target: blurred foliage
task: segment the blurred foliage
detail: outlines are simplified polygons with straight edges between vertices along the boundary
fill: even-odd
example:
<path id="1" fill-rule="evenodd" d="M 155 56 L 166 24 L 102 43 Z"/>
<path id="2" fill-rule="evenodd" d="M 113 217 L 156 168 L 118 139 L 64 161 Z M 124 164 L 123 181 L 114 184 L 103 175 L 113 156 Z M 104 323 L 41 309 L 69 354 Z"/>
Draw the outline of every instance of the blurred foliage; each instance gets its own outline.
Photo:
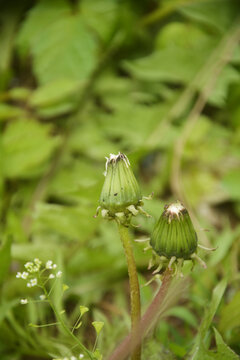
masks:
<path id="1" fill-rule="evenodd" d="M 136 219 L 141 226 L 133 231 L 133 238 L 148 236 L 165 203 L 176 198 L 183 201 L 192 214 L 200 241 L 204 245 L 218 246 L 217 251 L 207 257 L 208 269 L 204 271 L 197 266 L 190 276 L 190 286 L 176 306 L 168 311 L 144 344 L 143 359 L 216 359 L 223 360 L 238 359 L 240 354 L 240 274 L 239 270 L 240 166 L 240 6 L 239 0 L 38 0 L 10 1 L 0 1 L 0 239 L 0 360 L 51 359 L 56 352 L 63 355 L 72 344 L 53 328 L 30 329 L 28 323 L 44 323 L 54 321 L 51 312 L 43 305 L 20 306 L 20 297 L 37 297 L 37 291 L 25 288 L 14 276 L 25 261 L 38 257 L 44 261 L 52 259 L 62 267 L 65 282 L 70 288 L 64 292 L 63 300 L 71 326 L 78 316 L 79 304 L 86 306 L 91 310 L 85 315 L 90 325 L 93 320 L 105 322 L 99 341 L 99 347 L 105 358 L 129 329 L 127 278 L 126 264 L 114 224 L 93 218 L 103 181 L 104 157 L 119 151 L 125 152 L 129 157 L 144 194 L 154 193 L 154 199 L 145 204 L 153 219 Z M 134 248 L 142 283 L 151 276 L 146 267 L 151 254 L 143 252 L 143 246 L 136 244 Z M 94 343 L 94 333 L 86 323 L 77 333 L 88 346 Z M 152 300 L 154 288 L 142 288 L 142 299 L 144 308 Z M 59 288 L 53 293 L 56 304 L 61 308 Z"/>

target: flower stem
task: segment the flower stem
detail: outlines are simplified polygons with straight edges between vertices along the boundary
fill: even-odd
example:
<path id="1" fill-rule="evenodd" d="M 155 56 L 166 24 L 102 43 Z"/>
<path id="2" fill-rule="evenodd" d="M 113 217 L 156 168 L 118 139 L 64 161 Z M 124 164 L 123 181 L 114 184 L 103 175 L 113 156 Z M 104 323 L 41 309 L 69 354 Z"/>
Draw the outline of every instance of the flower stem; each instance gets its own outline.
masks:
<path id="1" fill-rule="evenodd" d="M 77 344 L 81 350 L 87 354 L 90 360 L 94 360 L 95 359 L 91 352 L 85 347 L 77 337 L 73 334 L 64 321 L 60 313 L 59 313 L 47 291 L 45 286 L 43 284 L 42 288 L 47 299 L 54 313 L 56 318 L 68 336 L 72 337 Z"/>
<path id="2" fill-rule="evenodd" d="M 129 278 L 130 289 L 131 309 L 131 316 L 132 338 L 132 344 L 136 344 L 135 336 L 137 339 L 138 330 L 141 317 L 140 291 L 137 273 L 136 266 L 134 258 L 133 251 L 129 235 L 128 228 L 117 221 L 118 229 L 123 246 L 127 262 Z M 141 360 L 141 345 L 139 342 L 137 346 L 131 346 L 131 360 Z"/>
<path id="3" fill-rule="evenodd" d="M 135 336 L 135 341 L 131 332 L 113 352 L 108 358 L 108 360 L 122 360 L 126 359 L 128 355 L 131 342 L 137 343 L 141 343 L 141 341 L 158 318 L 160 311 L 169 289 L 171 282 L 172 277 L 170 270 L 166 270 L 163 276 L 162 283 L 155 297 L 143 316 L 139 325 L 137 336 Z"/>

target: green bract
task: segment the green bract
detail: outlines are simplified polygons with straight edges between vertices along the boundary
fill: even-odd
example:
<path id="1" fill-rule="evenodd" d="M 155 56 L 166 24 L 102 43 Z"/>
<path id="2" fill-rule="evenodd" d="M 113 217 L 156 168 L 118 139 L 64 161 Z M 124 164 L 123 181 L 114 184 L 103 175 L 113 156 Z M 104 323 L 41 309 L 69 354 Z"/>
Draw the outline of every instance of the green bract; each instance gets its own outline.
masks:
<path id="1" fill-rule="evenodd" d="M 195 231 L 191 220 L 187 210 L 181 203 L 177 202 L 167 206 L 165 206 L 165 210 L 159 219 L 154 228 L 151 239 L 150 243 L 152 247 L 158 255 L 163 256 L 169 259 L 173 257 L 177 258 L 181 258 L 186 260 L 191 258 L 192 254 L 196 251 L 197 247 L 197 235 Z"/>
<path id="2" fill-rule="evenodd" d="M 143 204 L 141 192 L 139 186 L 131 168 L 130 163 L 126 155 L 119 153 L 118 155 L 110 154 L 110 156 L 106 162 L 105 180 L 100 197 L 98 210 L 101 209 L 102 216 L 109 219 L 117 218 L 124 222 L 128 221 L 133 215 L 137 215 L 139 212 L 147 215 L 141 207 Z"/>

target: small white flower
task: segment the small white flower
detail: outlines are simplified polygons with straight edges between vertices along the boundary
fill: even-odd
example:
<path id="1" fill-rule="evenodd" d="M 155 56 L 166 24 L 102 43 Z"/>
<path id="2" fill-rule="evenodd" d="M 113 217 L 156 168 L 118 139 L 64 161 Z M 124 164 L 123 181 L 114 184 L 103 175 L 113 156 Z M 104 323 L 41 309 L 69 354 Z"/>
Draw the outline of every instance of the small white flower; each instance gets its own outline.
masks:
<path id="1" fill-rule="evenodd" d="M 54 274 L 50 274 L 49 277 L 49 279 L 51 279 L 55 278 L 55 275 Z"/>
<path id="2" fill-rule="evenodd" d="M 30 283 L 32 287 L 37 285 L 37 278 L 33 278 L 35 279 L 31 279 L 30 282 Z"/>
<path id="3" fill-rule="evenodd" d="M 34 273 L 38 272 L 40 268 L 40 266 L 36 265 L 37 266 L 33 266 L 31 272 Z"/>
<path id="4" fill-rule="evenodd" d="M 28 262 L 24 265 L 27 270 L 31 273 L 33 270 L 34 265 L 33 262 Z"/>
<path id="5" fill-rule="evenodd" d="M 27 285 L 27 287 L 31 287 L 32 286 L 30 282 L 28 282 Z"/>
<path id="6" fill-rule="evenodd" d="M 54 269 L 58 268 L 57 267 L 57 264 L 53 264 L 52 267 Z"/>
<path id="7" fill-rule="evenodd" d="M 16 277 L 17 278 L 21 278 L 22 276 L 21 272 L 17 272 Z"/>
<path id="8" fill-rule="evenodd" d="M 20 302 L 22 304 L 27 304 L 28 302 L 28 300 L 26 299 L 21 299 Z"/>
<path id="9" fill-rule="evenodd" d="M 41 295 L 39 296 L 40 300 L 45 300 L 46 298 L 46 296 L 45 295 Z"/>
<path id="10" fill-rule="evenodd" d="M 39 265 L 39 266 L 43 263 L 37 258 L 34 259 L 35 264 Z"/>
<path id="11" fill-rule="evenodd" d="M 56 277 L 59 278 L 62 276 L 62 271 L 58 271 L 56 274 Z"/>
<path id="12" fill-rule="evenodd" d="M 21 274 L 21 278 L 25 280 L 26 280 L 29 274 L 28 272 L 24 272 Z"/>
<path id="13" fill-rule="evenodd" d="M 83 359 L 84 357 L 83 353 L 82 355 L 81 353 L 79 356 L 79 359 Z"/>
<path id="14" fill-rule="evenodd" d="M 70 360 L 76 360 L 78 359 L 74 356 L 71 356 Z"/>
<path id="15" fill-rule="evenodd" d="M 33 266 L 33 263 L 32 262 L 28 262 L 24 264 L 24 267 L 27 269 Z"/>
<path id="16" fill-rule="evenodd" d="M 53 261 L 52 260 L 48 260 L 46 263 L 46 269 L 52 269 L 52 265 Z"/>

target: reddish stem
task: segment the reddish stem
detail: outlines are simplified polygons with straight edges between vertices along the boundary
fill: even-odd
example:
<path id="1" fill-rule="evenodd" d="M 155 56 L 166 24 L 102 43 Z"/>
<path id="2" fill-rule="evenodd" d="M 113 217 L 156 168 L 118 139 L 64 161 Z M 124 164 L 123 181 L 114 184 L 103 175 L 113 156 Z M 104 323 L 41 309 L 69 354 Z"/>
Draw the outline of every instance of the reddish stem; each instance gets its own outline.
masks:
<path id="1" fill-rule="evenodd" d="M 162 284 L 161 284 L 160 288 L 155 297 L 142 318 L 139 326 L 137 338 L 135 334 L 134 339 L 133 338 L 131 332 L 114 351 L 109 357 L 108 360 L 125 360 L 131 351 L 132 346 L 134 347 L 139 344 L 140 344 L 142 340 L 147 333 L 150 328 L 154 323 L 157 319 L 159 312 L 161 306 L 166 296 L 168 290 L 171 283 L 171 270 L 166 270 L 163 276 Z"/>

